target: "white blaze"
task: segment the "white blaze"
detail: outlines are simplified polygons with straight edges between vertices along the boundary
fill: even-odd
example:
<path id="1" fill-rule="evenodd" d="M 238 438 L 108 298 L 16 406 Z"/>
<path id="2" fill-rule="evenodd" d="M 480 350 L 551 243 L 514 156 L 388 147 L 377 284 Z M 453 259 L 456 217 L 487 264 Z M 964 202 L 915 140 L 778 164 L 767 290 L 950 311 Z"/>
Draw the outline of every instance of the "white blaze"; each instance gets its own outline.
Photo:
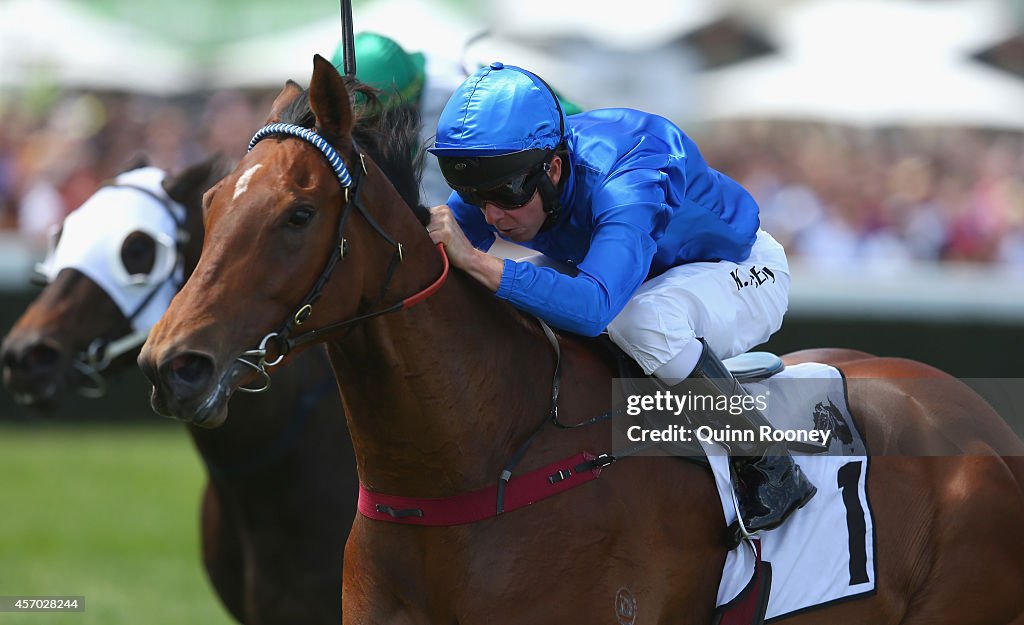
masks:
<path id="1" fill-rule="evenodd" d="M 246 191 L 253 176 L 263 165 L 261 164 L 256 164 L 251 167 L 242 174 L 237 181 L 232 200 L 236 199 Z"/>

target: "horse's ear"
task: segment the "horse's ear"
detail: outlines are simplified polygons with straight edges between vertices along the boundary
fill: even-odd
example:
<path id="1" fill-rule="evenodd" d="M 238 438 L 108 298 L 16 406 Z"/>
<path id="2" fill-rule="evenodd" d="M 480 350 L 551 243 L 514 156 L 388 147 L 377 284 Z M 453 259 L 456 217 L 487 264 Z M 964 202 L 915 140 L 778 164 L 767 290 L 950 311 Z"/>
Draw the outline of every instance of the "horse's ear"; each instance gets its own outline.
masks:
<path id="1" fill-rule="evenodd" d="M 281 115 L 287 106 L 301 94 L 302 90 L 301 86 L 289 79 L 282 90 L 273 102 L 271 111 L 265 123 L 268 124 L 280 121 Z"/>
<path id="2" fill-rule="evenodd" d="M 228 173 L 228 162 L 219 154 L 215 154 L 205 160 L 191 166 L 176 175 L 168 176 L 163 182 L 163 186 L 169 197 L 181 204 L 188 207 L 199 203 L 203 194 L 218 181 Z"/>
<path id="3" fill-rule="evenodd" d="M 117 175 L 145 167 L 149 166 L 150 162 L 148 157 L 144 154 L 140 152 L 136 152 L 119 168 Z"/>
<path id="4" fill-rule="evenodd" d="M 309 90 L 310 106 L 315 116 L 319 133 L 336 145 L 350 134 L 354 121 L 348 92 L 339 71 L 326 59 L 318 54 L 314 56 L 314 68 Z"/>

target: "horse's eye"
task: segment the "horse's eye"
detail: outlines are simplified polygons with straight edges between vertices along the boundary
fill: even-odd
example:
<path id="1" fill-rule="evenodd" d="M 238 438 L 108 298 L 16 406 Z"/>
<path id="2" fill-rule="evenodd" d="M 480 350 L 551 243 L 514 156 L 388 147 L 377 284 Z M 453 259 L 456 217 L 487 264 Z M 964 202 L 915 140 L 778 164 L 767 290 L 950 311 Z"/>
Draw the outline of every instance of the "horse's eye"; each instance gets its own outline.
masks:
<path id="1" fill-rule="evenodd" d="M 295 228 L 301 228 L 306 226 L 312 219 L 314 212 L 310 207 L 303 206 L 296 209 L 291 213 L 288 221 L 288 225 Z"/>
<path id="2" fill-rule="evenodd" d="M 136 230 L 129 234 L 122 243 L 120 257 L 123 265 L 129 276 L 135 276 L 139 275 L 143 276 L 147 275 L 153 270 L 156 259 L 156 242 L 149 234 Z"/>

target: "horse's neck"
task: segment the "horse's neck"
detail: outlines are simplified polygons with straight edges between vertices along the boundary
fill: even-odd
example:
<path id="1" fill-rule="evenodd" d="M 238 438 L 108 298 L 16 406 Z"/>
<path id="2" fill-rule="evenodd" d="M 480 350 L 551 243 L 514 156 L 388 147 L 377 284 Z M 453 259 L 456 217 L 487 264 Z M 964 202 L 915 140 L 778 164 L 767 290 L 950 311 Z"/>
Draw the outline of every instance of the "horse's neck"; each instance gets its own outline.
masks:
<path id="1" fill-rule="evenodd" d="M 555 356 L 542 334 L 466 275 L 455 270 L 440 292 L 410 310 L 381 317 L 365 324 L 329 349 L 343 395 L 362 481 L 375 489 L 424 496 L 442 496 L 482 486 L 481 479 L 493 480 L 496 465 L 504 462 L 547 412 Z M 428 282 L 420 277 L 420 288 Z"/>

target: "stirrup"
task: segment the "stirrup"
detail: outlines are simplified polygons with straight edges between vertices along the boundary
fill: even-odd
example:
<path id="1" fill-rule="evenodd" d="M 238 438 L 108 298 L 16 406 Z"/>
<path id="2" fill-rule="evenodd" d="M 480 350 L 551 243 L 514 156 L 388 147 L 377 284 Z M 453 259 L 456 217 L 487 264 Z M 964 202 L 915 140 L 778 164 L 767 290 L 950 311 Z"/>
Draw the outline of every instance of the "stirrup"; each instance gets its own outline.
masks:
<path id="1" fill-rule="evenodd" d="M 729 529 L 726 542 L 733 545 L 754 535 L 780 527 L 796 510 L 803 507 L 818 491 L 796 463 L 783 443 L 757 443 L 755 435 L 755 441 L 748 444 L 733 443 L 725 445 L 729 453 L 729 470 L 732 483 L 731 494 L 737 520 Z M 704 339 L 700 339 L 703 351 L 688 381 L 701 381 L 715 395 L 728 397 L 747 396 L 746 391 L 720 359 L 711 350 Z M 733 426 L 756 431 L 763 426 L 774 427 L 758 409 L 751 408 L 724 420 L 713 412 L 689 417 L 719 428 Z M 755 485 L 745 496 L 765 510 L 763 517 L 768 523 L 759 527 L 750 527 L 750 520 L 742 514 L 737 488 L 741 485 L 750 486 L 741 477 L 747 477 L 746 471 L 754 472 Z M 782 464 L 784 480 L 777 474 L 766 472 L 764 464 L 768 457 L 775 458 L 774 462 Z M 773 497 L 768 497 L 766 503 L 764 495 L 780 495 L 781 505 L 771 505 Z M 779 469 L 781 465 L 769 463 L 771 469 Z M 738 459 L 747 455 L 746 462 Z"/>
<path id="2" fill-rule="evenodd" d="M 736 513 L 736 520 L 727 527 L 725 533 L 725 540 L 727 551 L 733 550 L 744 540 L 750 540 L 764 532 L 771 531 L 780 527 L 798 510 L 802 509 L 817 494 L 817 488 L 811 484 L 812 491 L 801 500 L 795 507 L 782 517 L 780 521 L 773 526 L 752 530 L 748 529 L 744 523 L 735 489 L 731 490 L 734 509 Z"/>

